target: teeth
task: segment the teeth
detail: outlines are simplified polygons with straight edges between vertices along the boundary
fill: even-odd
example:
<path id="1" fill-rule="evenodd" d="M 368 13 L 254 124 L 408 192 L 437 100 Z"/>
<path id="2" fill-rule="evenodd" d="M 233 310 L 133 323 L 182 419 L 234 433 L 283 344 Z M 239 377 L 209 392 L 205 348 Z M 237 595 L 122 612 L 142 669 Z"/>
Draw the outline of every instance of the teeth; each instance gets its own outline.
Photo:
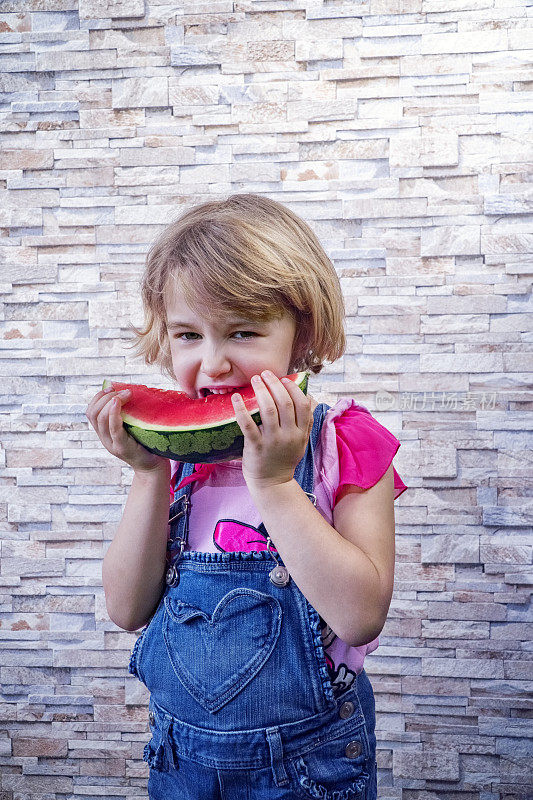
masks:
<path id="1" fill-rule="evenodd" d="M 235 390 L 237 387 L 233 387 L 231 388 L 221 389 L 203 390 L 206 392 L 205 396 L 209 396 L 210 393 L 217 394 L 226 394 L 231 392 Z"/>

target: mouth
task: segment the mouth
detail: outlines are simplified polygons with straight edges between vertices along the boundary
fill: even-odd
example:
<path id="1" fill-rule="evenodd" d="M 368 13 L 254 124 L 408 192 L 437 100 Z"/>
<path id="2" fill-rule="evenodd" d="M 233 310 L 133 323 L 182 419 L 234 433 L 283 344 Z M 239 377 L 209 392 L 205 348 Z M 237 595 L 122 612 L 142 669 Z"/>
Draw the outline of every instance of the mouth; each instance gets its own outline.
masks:
<path id="1" fill-rule="evenodd" d="M 245 387 L 234 387 L 225 392 L 217 393 L 212 392 L 211 390 L 205 387 L 199 390 L 199 398 L 205 398 L 209 396 L 213 396 L 221 394 L 224 395 L 230 395 Z"/>

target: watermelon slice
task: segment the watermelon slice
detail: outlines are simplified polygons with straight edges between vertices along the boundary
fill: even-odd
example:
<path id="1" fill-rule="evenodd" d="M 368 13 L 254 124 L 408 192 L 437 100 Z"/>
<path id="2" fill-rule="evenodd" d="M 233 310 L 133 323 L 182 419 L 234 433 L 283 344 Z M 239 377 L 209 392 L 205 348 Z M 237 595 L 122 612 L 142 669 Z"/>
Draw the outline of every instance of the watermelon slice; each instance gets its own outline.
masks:
<path id="1" fill-rule="evenodd" d="M 243 453 L 244 437 L 236 419 L 230 393 L 191 399 L 185 392 L 159 389 L 104 379 L 103 390 L 111 387 L 115 390 L 130 389 L 130 398 L 122 404 L 121 413 L 124 426 L 130 435 L 152 453 L 178 461 L 196 463 L 213 463 L 241 457 Z M 249 385 L 238 390 L 249 413 L 257 424 L 261 422 L 258 402 L 253 387 Z M 309 372 L 305 371 L 286 376 L 297 384 L 303 393 L 307 395 Z"/>

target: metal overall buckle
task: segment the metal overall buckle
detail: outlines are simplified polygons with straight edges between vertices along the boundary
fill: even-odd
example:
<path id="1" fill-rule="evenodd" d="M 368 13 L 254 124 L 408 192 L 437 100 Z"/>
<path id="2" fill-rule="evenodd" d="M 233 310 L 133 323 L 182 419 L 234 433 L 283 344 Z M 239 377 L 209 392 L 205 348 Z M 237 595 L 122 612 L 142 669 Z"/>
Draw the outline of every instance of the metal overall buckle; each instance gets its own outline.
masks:
<path id="1" fill-rule="evenodd" d="M 179 550 L 173 562 L 166 571 L 166 584 L 171 587 L 175 586 L 179 584 L 180 576 L 176 565 L 180 560 L 185 548 L 186 543 L 186 539 L 179 537 L 173 540 L 168 540 L 172 544 L 177 543 L 179 547 Z M 169 518 L 168 523 L 170 523 L 187 513 L 190 500 L 188 496 L 185 494 L 178 499 L 184 501 L 184 507 L 176 514 Z"/>
<path id="2" fill-rule="evenodd" d="M 276 566 L 269 572 L 269 580 L 275 585 L 281 587 L 286 586 L 290 580 L 290 576 L 287 568 L 279 563 L 270 548 L 272 542 L 269 536 L 267 538 L 267 550 L 276 562 Z"/>

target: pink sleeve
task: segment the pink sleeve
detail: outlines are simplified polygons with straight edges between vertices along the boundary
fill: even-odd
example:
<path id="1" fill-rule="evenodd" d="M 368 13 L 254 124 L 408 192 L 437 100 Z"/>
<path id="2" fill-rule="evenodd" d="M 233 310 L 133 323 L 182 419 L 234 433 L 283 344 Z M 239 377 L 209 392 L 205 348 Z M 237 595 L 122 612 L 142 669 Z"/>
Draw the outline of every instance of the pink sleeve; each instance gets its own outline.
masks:
<path id="1" fill-rule="evenodd" d="M 351 484 L 366 489 L 377 483 L 387 470 L 401 444 L 395 436 L 375 419 L 366 408 L 353 404 L 334 419 L 339 466 L 339 483 L 334 496 L 334 505 L 343 486 Z M 394 500 L 408 488 L 393 466 L 394 482 Z"/>

